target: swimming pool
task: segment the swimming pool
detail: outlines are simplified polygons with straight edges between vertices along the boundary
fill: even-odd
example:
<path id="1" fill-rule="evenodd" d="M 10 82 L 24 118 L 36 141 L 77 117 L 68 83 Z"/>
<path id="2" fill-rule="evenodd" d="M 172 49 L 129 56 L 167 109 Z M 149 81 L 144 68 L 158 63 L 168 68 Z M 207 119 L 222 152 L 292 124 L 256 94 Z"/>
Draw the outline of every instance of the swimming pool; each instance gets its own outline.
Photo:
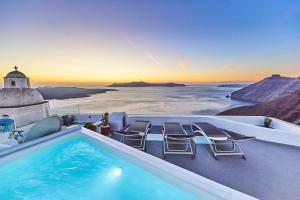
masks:
<path id="1" fill-rule="evenodd" d="M 143 164 L 139 165 L 135 162 L 130 161 L 131 157 L 127 155 L 122 156 L 117 150 L 110 149 L 80 131 L 74 133 L 65 135 L 12 154 L 0 159 L 0 199 L 58 199 L 62 200 L 71 199 L 103 199 L 107 200 L 124 199 L 140 199 L 147 200 L 153 199 L 157 200 L 164 199 L 183 199 L 187 200 L 198 199 L 221 199 L 206 191 L 187 184 L 175 177 L 169 175 L 159 170 L 142 167 L 148 164 Z M 137 154 L 142 153 L 134 149 Z"/>

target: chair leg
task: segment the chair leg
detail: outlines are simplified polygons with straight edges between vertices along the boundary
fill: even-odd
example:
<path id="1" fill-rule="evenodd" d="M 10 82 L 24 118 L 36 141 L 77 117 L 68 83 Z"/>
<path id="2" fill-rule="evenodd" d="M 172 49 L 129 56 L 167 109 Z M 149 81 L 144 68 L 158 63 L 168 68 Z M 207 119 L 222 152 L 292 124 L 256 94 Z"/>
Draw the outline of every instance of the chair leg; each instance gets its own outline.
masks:
<path id="1" fill-rule="evenodd" d="M 166 159 L 165 149 L 165 145 L 163 140 L 162 145 L 162 150 L 163 158 Z"/>
<path id="2" fill-rule="evenodd" d="M 193 148 L 194 145 L 194 149 L 192 149 L 193 154 L 192 157 L 192 159 L 195 159 L 196 157 L 196 153 L 197 147 L 196 149 L 196 144 L 192 139 L 192 145 L 193 143 L 192 148 Z"/>
<path id="3" fill-rule="evenodd" d="M 218 158 L 213 152 L 213 158 L 216 160 L 218 160 Z"/>

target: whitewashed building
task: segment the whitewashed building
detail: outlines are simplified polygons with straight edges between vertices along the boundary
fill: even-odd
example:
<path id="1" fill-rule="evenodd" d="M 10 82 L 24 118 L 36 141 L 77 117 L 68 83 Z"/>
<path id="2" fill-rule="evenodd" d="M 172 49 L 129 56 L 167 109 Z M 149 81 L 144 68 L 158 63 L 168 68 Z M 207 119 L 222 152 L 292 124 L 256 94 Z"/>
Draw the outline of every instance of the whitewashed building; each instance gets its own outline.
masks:
<path id="1" fill-rule="evenodd" d="M 49 116 L 49 103 L 43 99 L 42 95 L 35 89 L 31 88 L 30 79 L 23 73 L 19 71 L 17 67 L 14 67 L 14 71 L 9 72 L 4 78 L 4 88 L 0 89 L 0 116 L 7 115 L 15 119 L 17 127 L 23 126 L 37 121 Z"/>

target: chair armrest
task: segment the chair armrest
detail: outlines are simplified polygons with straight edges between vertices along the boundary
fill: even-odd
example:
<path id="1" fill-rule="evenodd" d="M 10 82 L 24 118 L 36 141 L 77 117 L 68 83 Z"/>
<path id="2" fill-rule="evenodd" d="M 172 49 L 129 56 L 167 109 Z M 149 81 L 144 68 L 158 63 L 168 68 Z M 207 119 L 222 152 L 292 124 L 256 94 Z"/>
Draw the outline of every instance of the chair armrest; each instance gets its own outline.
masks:
<path id="1" fill-rule="evenodd" d="M 113 133 L 118 134 L 124 136 L 144 136 L 147 135 L 143 132 L 128 131 L 116 131 Z"/>
<path id="2" fill-rule="evenodd" d="M 119 131 L 123 132 L 127 131 L 125 130 L 132 124 L 128 124 L 120 130 Z"/>
<path id="3" fill-rule="evenodd" d="M 175 139 L 182 139 L 182 140 L 186 139 L 190 139 L 196 136 L 194 134 L 192 135 L 185 135 L 173 134 L 169 134 L 164 136 L 166 137 L 164 138 Z"/>
<path id="4" fill-rule="evenodd" d="M 243 141 L 255 139 L 257 138 L 255 137 L 242 136 L 238 136 L 234 137 L 236 136 L 234 136 L 228 137 L 228 140 L 237 141 Z"/>

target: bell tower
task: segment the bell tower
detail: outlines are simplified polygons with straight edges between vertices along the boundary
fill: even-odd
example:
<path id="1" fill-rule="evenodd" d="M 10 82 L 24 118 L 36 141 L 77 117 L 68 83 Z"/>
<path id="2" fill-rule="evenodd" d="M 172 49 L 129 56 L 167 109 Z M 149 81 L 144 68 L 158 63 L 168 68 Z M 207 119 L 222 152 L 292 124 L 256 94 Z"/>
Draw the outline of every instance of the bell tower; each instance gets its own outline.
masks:
<path id="1" fill-rule="evenodd" d="M 9 72 L 4 79 L 4 88 L 30 88 L 30 79 L 23 73 L 19 71 L 17 66 L 15 66 L 14 69 L 14 71 Z"/>

